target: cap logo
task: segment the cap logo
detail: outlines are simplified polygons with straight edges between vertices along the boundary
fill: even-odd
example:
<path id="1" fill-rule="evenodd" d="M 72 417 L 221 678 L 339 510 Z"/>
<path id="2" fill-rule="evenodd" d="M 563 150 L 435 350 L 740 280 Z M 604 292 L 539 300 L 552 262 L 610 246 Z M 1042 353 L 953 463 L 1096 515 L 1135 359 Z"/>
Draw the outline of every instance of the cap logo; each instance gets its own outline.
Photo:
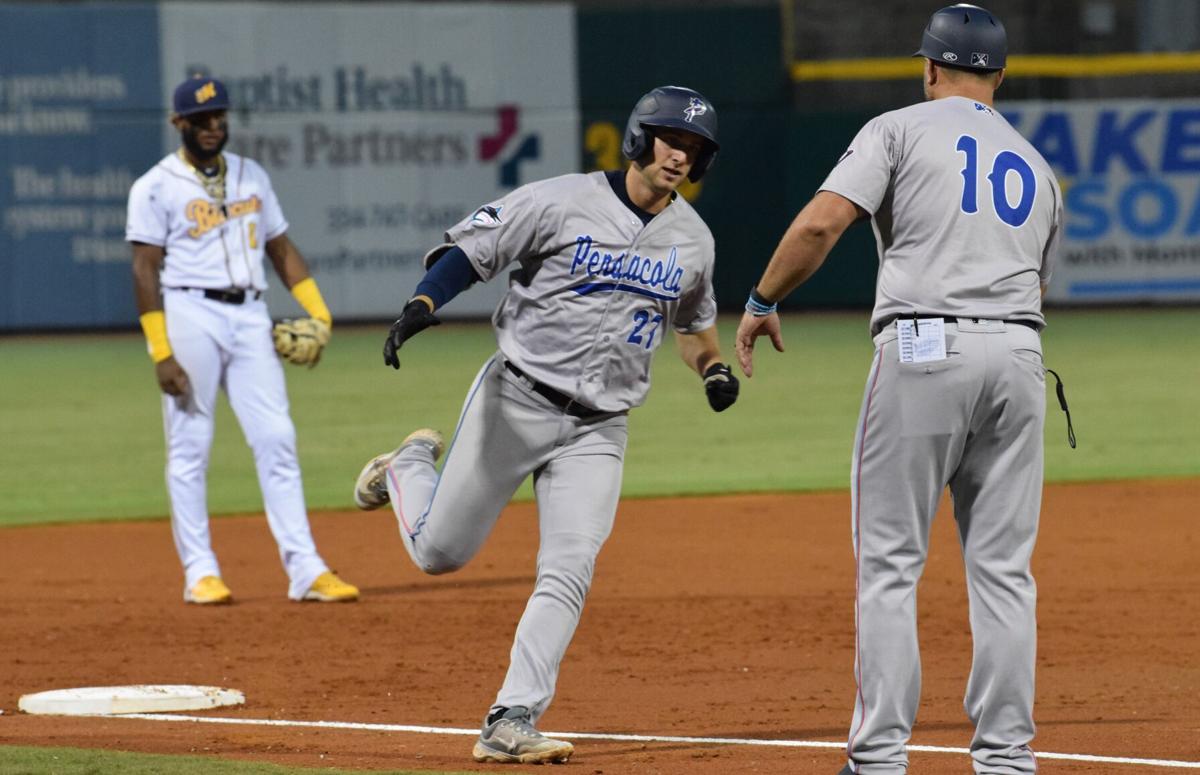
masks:
<path id="1" fill-rule="evenodd" d="M 957 61 L 958 57 L 954 52 L 948 51 L 942 54 L 942 57 L 944 60 L 952 62 Z"/>
<path id="2" fill-rule="evenodd" d="M 684 111 L 685 120 L 690 123 L 698 116 L 703 115 L 707 113 L 707 107 L 703 100 L 697 97 L 692 97 Z"/>
<path id="3" fill-rule="evenodd" d="M 981 53 L 975 52 L 971 54 L 971 65 L 974 66 L 987 67 L 989 62 L 989 55 L 986 53 Z"/>
<path id="4" fill-rule="evenodd" d="M 216 89 L 214 82 L 210 81 L 194 91 L 194 96 L 197 104 L 203 104 L 217 96 Z"/>

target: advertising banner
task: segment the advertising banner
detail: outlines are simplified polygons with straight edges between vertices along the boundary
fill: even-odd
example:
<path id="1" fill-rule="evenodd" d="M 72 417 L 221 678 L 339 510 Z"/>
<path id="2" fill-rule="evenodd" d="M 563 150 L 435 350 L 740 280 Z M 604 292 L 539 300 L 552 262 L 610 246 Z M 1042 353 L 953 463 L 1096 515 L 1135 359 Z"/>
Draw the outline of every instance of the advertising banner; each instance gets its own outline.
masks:
<path id="1" fill-rule="evenodd" d="M 128 244 L 124 240 L 127 195 L 134 180 L 179 146 L 179 134 L 168 122 L 172 90 L 197 71 L 226 81 L 233 99 L 228 150 L 257 159 L 269 173 L 290 225 L 289 235 L 308 260 L 333 313 L 339 321 L 396 316 L 421 276 L 420 256 L 441 242 L 446 227 L 525 182 L 580 170 L 574 10 L 569 4 L 469 3 L 352 4 L 208 3 L 0 4 L 0 44 L 5 54 L 0 83 L 0 330 L 129 327 L 136 324 Z M 490 313 L 505 287 L 503 280 L 475 286 L 449 304 L 442 316 L 480 316 Z M 277 317 L 299 314 L 299 308 L 271 271 L 270 307 Z"/>
<path id="2" fill-rule="evenodd" d="M 124 239 L 126 198 L 131 184 L 147 167 L 160 143 L 163 93 L 158 70 L 158 25 L 154 6 L 113 3 L 103 5 L 0 5 L 0 49 L 5 53 L 0 75 L 0 318 L 0 329 L 132 325 L 136 319 L 129 262 L 130 250 Z"/>
<path id="3" fill-rule="evenodd" d="M 169 3 L 161 6 L 161 70 L 170 86 L 197 71 L 220 78 L 231 91 L 230 150 L 257 159 L 267 169 L 291 226 L 288 232 L 308 261 L 336 319 L 375 318 L 397 315 L 422 274 L 421 255 L 441 242 L 445 229 L 482 205 L 533 179 L 579 171 L 574 12 L 567 4 L 286 4 Z M 444 316 L 490 314 L 506 285 L 501 281 L 475 286 L 447 306 Z M 273 310 L 299 309 L 277 281 L 268 299 Z M 163 132 L 164 150 L 179 145 L 174 132 Z"/>
<path id="4" fill-rule="evenodd" d="M 1047 296 L 1049 300 L 1076 303 L 1129 302 L 1179 302 L 1200 300 L 1200 101 L 1145 101 L 1021 102 L 1001 104 L 1005 116 L 1043 155 L 1056 172 L 1063 187 L 1066 222 L 1059 259 Z"/>

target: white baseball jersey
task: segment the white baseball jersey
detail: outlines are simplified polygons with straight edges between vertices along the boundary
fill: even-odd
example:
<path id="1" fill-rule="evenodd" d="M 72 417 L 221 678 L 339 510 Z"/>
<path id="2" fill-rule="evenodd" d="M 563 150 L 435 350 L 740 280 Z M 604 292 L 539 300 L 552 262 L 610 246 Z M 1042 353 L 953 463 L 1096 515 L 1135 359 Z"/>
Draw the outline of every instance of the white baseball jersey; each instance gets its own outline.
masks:
<path id="1" fill-rule="evenodd" d="M 525 185 L 496 202 L 481 208 L 448 231 L 445 239 L 463 249 L 482 280 L 490 280 L 515 261 L 520 265 L 510 274 L 509 289 L 493 315 L 500 351 L 531 378 L 570 396 L 585 406 L 602 411 L 623 411 L 642 404 L 649 389 L 651 358 L 669 327 L 682 333 L 694 333 L 715 325 L 716 306 L 712 285 L 715 249 L 712 234 L 692 207 L 680 196 L 646 225 L 614 194 L 604 172 L 561 176 Z"/>
<path id="2" fill-rule="evenodd" d="M 135 182 L 130 192 L 126 240 L 164 247 L 166 254 L 160 282 L 166 288 L 190 287 L 218 289 L 239 288 L 265 291 L 267 287 L 263 259 L 265 242 L 287 231 L 288 225 L 265 170 L 256 161 L 225 152 L 226 165 L 224 209 L 206 192 L 192 167 L 172 152 Z"/>
<path id="3" fill-rule="evenodd" d="M 877 334 L 883 323 L 903 313 L 1032 321 L 1043 326 L 1039 287 L 1049 281 L 1063 218 L 1062 197 L 1055 175 L 1040 154 L 993 108 L 965 97 L 951 97 L 918 104 L 878 116 L 864 126 L 820 188 L 844 196 L 871 214 L 881 260 L 871 330 Z M 893 220 L 894 211 L 906 214 L 902 220 Z"/>

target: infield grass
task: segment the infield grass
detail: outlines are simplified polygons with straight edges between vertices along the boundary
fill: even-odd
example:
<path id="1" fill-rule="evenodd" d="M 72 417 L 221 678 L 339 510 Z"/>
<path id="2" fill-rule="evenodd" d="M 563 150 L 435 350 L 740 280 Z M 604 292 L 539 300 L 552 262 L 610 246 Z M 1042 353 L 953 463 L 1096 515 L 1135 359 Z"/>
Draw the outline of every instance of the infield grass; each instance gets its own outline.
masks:
<path id="1" fill-rule="evenodd" d="M 865 312 L 785 316 L 786 353 L 775 353 L 765 339 L 758 343 L 755 378 L 744 381 L 740 403 L 720 415 L 707 408 L 699 379 L 680 362 L 668 337 L 656 359 L 648 404 L 632 413 L 623 491 L 626 497 L 846 488 L 856 417 L 872 352 Z M 139 334 L 0 337 L 0 429 L 0 525 L 87 520 L 161 517 L 168 514 L 159 392 Z M 1200 384 L 1200 343 L 1196 338 L 1197 309 L 1052 310 L 1044 341 L 1047 365 L 1063 375 L 1079 441 L 1078 450 L 1067 448 L 1065 424 L 1049 379 L 1046 433 L 1047 481 L 1069 481 L 1200 475 L 1200 438 L 1196 398 Z M 339 327 L 320 365 L 312 370 L 288 367 L 288 384 L 310 509 L 350 509 L 353 480 L 367 458 L 393 447 L 413 428 L 432 425 L 450 434 L 472 377 L 496 345 L 486 324 L 449 323 L 409 341 L 401 352 L 402 368 L 397 372 L 381 364 L 385 326 Z M 226 401 L 221 399 L 209 477 L 209 502 L 213 514 L 262 511 L 252 459 Z M 732 359 L 736 317 L 720 320 L 726 359 Z M 529 498 L 528 483 L 517 497 Z"/>
<path id="2" fill-rule="evenodd" d="M 175 756 L 64 748 L 13 747 L 0 747 L 3 759 L 0 763 L 0 775 L 162 775 L 167 772 L 173 775 L 306 775 L 311 772 L 326 775 L 359 775 L 363 771 L 334 768 L 305 768 L 223 759 L 212 756 Z M 373 771 L 373 775 L 429 775 L 433 771 L 421 770 Z M 466 775 L 466 773 L 446 773 L 442 770 L 438 775 Z"/>

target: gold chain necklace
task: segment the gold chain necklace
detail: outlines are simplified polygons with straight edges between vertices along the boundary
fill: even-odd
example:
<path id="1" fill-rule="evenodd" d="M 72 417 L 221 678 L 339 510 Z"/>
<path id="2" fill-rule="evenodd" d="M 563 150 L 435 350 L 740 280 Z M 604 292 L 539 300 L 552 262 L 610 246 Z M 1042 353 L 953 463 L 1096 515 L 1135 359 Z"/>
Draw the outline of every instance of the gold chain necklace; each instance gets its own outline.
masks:
<path id="1" fill-rule="evenodd" d="M 181 147 L 178 152 L 179 157 L 193 172 L 198 181 L 212 200 L 213 199 L 218 210 L 224 211 L 225 201 L 225 185 L 226 165 L 223 155 L 217 155 L 217 172 L 211 176 L 206 174 L 191 163 Z"/>

